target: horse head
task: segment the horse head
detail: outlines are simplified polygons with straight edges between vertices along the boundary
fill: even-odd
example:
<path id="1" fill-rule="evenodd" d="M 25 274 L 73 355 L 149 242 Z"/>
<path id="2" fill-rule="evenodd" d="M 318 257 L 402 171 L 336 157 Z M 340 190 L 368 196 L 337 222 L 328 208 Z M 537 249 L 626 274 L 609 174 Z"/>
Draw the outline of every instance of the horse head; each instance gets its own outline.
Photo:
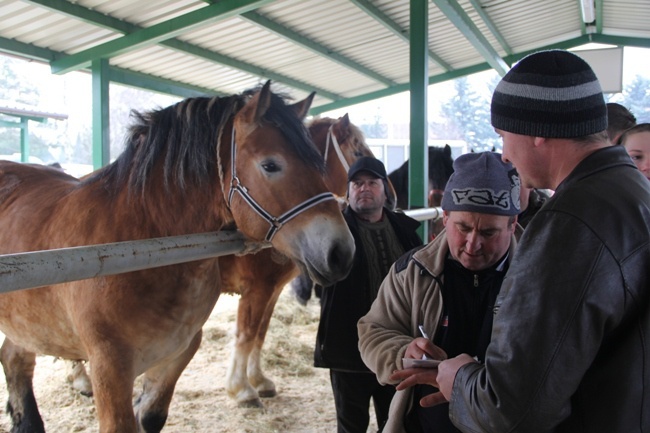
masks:
<path id="1" fill-rule="evenodd" d="M 428 146 L 428 188 L 429 206 L 438 205 L 443 192 L 449 178 L 453 172 L 453 161 L 451 148 L 448 144 L 443 147 Z M 389 174 L 389 178 L 394 185 L 397 192 L 397 204 L 399 208 L 408 209 L 409 173 L 409 160 L 406 160 L 400 167 Z"/>
<path id="2" fill-rule="evenodd" d="M 334 119 L 328 117 L 315 119 L 309 125 L 309 130 L 313 140 L 323 157 L 326 167 L 325 179 L 330 191 L 340 197 L 345 197 L 347 193 L 347 172 L 350 166 L 360 158 L 365 156 L 374 157 L 373 152 L 367 144 L 362 131 L 350 121 L 347 112 L 344 116 Z M 395 190 L 391 182 L 387 180 L 386 189 L 388 209 L 395 210 L 396 196 Z"/>
<path id="3" fill-rule="evenodd" d="M 279 96 L 270 91 L 270 81 L 258 90 L 234 116 L 231 130 L 223 133 L 220 138 L 218 152 L 222 167 L 222 186 L 230 211 L 239 230 L 252 239 L 270 241 L 275 248 L 290 258 L 311 275 L 319 284 L 328 285 L 346 276 L 351 266 L 354 250 L 354 243 L 332 194 L 328 190 L 324 177 L 324 164 L 305 127 L 300 116 L 308 110 L 310 100 L 290 106 Z"/>

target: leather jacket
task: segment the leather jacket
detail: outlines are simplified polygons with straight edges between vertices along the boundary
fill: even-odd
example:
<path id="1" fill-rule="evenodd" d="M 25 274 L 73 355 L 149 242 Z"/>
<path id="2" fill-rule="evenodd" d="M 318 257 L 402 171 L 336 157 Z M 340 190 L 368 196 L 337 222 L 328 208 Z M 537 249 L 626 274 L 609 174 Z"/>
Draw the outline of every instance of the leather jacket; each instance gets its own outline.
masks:
<path id="1" fill-rule="evenodd" d="M 520 432 L 623 433 L 650 432 L 650 183 L 636 168 L 621 145 L 599 149 L 583 160 L 561 184 L 527 227 L 516 251 L 496 302 L 492 338 L 487 350 L 485 365 L 472 363 L 461 367 L 455 378 L 450 405 L 450 419 L 463 432 Z"/>

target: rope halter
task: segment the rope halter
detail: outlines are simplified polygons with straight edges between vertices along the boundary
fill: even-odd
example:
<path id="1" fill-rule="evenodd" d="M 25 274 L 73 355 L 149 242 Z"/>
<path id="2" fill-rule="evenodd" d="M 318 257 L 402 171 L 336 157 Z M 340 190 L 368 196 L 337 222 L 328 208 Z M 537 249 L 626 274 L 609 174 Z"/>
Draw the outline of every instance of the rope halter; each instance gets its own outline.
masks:
<path id="1" fill-rule="evenodd" d="M 241 182 L 236 173 L 236 158 L 235 129 L 233 124 L 232 130 L 231 143 L 231 177 L 230 188 L 228 196 L 228 206 L 230 209 L 233 196 L 237 192 L 254 211 L 270 224 L 270 228 L 266 235 L 265 240 L 269 242 L 273 239 L 274 235 L 289 221 L 303 212 L 325 201 L 336 199 L 331 192 L 324 192 L 304 201 L 278 217 L 273 216 L 268 212 L 249 194 L 248 190 Z"/>

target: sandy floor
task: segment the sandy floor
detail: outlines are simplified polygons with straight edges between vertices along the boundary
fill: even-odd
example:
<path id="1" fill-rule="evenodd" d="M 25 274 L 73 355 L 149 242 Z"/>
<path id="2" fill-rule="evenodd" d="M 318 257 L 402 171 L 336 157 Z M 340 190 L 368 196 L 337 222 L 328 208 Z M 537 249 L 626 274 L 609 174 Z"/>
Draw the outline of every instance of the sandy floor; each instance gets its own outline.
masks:
<path id="1" fill-rule="evenodd" d="M 280 298 L 268 333 L 263 359 L 266 373 L 276 382 L 278 396 L 264 400 L 265 409 L 240 409 L 226 394 L 224 387 L 225 377 L 232 339 L 232 333 L 238 297 L 223 295 L 205 326 L 202 345 L 178 382 L 164 433 L 187 433 L 244 432 L 248 433 L 281 432 L 336 432 L 336 422 L 328 370 L 312 368 L 313 347 L 318 321 L 319 307 L 314 299 L 304 308 L 292 299 L 287 288 Z M 37 359 L 34 387 L 37 400 L 47 431 L 51 433 L 66 432 L 98 432 L 93 400 L 76 393 L 67 382 L 69 364 L 44 355 Z M 10 418 L 5 412 L 0 418 L 0 433 L 10 432 Z M 3 375 L 0 375 L 0 408 L 6 401 L 6 388 Z M 372 421 L 368 432 L 376 431 L 376 424 Z"/>

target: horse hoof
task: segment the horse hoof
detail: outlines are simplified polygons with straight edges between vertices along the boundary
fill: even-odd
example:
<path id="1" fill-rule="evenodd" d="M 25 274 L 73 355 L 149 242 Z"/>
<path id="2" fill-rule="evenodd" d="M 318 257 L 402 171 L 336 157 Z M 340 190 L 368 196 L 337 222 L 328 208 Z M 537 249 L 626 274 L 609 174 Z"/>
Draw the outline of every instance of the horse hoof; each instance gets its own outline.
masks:
<path id="1" fill-rule="evenodd" d="M 277 394 L 276 390 L 274 389 L 270 389 L 272 390 L 266 390 L 258 391 L 259 396 L 262 398 L 271 398 L 276 396 Z"/>
<path id="2" fill-rule="evenodd" d="M 257 399 L 252 399 L 244 401 L 242 401 L 238 403 L 238 407 L 243 408 L 258 408 L 263 410 L 264 406 L 259 398 L 255 398 Z"/>

